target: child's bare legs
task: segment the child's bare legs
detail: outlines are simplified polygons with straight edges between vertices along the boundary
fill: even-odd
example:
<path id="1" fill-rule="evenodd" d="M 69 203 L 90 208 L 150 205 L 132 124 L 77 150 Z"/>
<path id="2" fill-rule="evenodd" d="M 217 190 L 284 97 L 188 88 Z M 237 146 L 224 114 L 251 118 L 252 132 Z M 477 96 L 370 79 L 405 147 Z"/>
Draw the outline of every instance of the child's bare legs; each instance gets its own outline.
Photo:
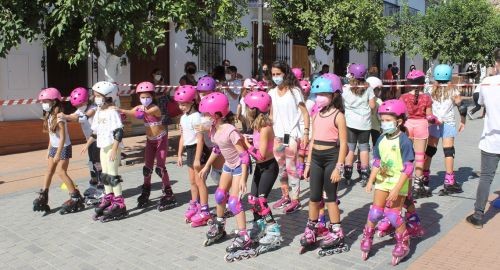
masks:
<path id="1" fill-rule="evenodd" d="M 188 171 L 190 183 L 191 197 L 192 197 L 191 200 L 193 201 L 197 201 L 199 198 L 199 192 L 198 187 L 196 183 L 196 179 L 197 177 L 194 169 L 190 167 L 188 167 Z"/>
<path id="2" fill-rule="evenodd" d="M 66 186 L 70 194 L 74 193 L 76 190 L 76 189 L 72 180 L 69 176 L 68 177 L 67 171 L 69 164 L 69 159 L 65 160 L 61 160 L 58 162 L 56 171 L 58 175 L 64 183 Z"/>

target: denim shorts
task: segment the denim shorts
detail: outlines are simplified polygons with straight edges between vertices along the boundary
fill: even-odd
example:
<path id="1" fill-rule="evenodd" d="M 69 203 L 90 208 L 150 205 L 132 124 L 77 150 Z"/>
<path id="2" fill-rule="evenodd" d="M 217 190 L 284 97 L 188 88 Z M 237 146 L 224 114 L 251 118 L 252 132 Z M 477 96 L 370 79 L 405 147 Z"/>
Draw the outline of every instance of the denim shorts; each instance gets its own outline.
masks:
<path id="1" fill-rule="evenodd" d="M 242 175 L 242 166 L 240 165 L 233 169 L 232 169 L 225 164 L 224 164 L 222 169 L 223 173 L 227 173 L 232 175 L 233 176 L 238 176 Z"/>
<path id="2" fill-rule="evenodd" d="M 452 138 L 456 137 L 457 133 L 456 126 L 454 122 L 446 122 L 440 125 L 432 125 L 429 127 L 429 131 L 430 135 L 431 136 L 435 138 Z"/>

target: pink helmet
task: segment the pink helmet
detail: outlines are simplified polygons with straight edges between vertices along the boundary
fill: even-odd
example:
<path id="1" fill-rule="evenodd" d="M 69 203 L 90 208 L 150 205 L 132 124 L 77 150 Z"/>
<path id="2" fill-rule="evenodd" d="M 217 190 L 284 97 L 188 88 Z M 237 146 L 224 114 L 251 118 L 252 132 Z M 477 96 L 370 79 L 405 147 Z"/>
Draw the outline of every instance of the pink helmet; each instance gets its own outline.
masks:
<path id="1" fill-rule="evenodd" d="M 302 89 L 304 93 L 308 94 L 310 92 L 311 86 L 310 82 L 306 80 L 302 80 L 299 82 Z"/>
<path id="2" fill-rule="evenodd" d="M 425 73 L 423 71 L 419 70 L 412 70 L 414 71 L 410 71 L 407 75 L 407 79 L 410 80 L 414 80 L 418 78 L 425 77 Z"/>
<path id="3" fill-rule="evenodd" d="M 379 106 L 378 111 L 379 114 L 393 114 L 397 116 L 398 117 L 405 116 L 407 112 L 406 104 L 402 101 L 397 99 L 391 99 L 393 100 L 388 100 L 384 102 Z"/>
<path id="4" fill-rule="evenodd" d="M 302 80 L 303 78 L 303 74 L 301 69 L 299 68 L 292 68 L 291 70 L 294 75 L 297 79 L 298 80 Z"/>
<path id="5" fill-rule="evenodd" d="M 136 93 L 150 92 L 154 92 L 155 91 L 155 87 L 153 83 L 146 81 L 139 83 L 136 87 Z"/>
<path id="6" fill-rule="evenodd" d="M 85 88 L 81 87 L 77 87 L 71 92 L 70 97 L 70 102 L 74 107 L 78 107 L 87 102 L 89 97 L 88 90 Z"/>
<path id="7" fill-rule="evenodd" d="M 321 76 L 321 77 L 325 78 L 331 81 L 331 85 L 334 93 L 338 91 L 338 92 L 342 92 L 342 83 L 340 77 L 339 78 L 336 74 L 330 73 L 326 73 Z"/>
<path id="8" fill-rule="evenodd" d="M 255 108 L 259 110 L 260 112 L 265 113 L 269 112 L 271 107 L 271 103 L 272 103 L 270 95 L 268 93 L 261 91 L 253 91 L 249 93 L 244 97 L 244 101 L 247 106 L 252 109 Z"/>
<path id="9" fill-rule="evenodd" d="M 216 88 L 216 83 L 215 79 L 209 76 L 201 77 L 197 84 L 196 89 L 198 91 L 214 91 Z"/>
<path id="10" fill-rule="evenodd" d="M 352 74 L 355 79 L 365 79 L 365 77 L 367 70 L 365 65 L 363 64 L 351 64 L 349 67 L 349 73 Z"/>
<path id="11" fill-rule="evenodd" d="M 215 93 L 211 93 L 203 98 L 202 99 L 199 105 L 199 111 L 202 113 L 207 113 L 213 116 L 218 112 L 222 114 L 222 117 L 226 117 L 229 112 L 229 102 L 227 97 L 223 94 L 219 92 L 213 92 Z"/>
<path id="12" fill-rule="evenodd" d="M 257 85 L 257 89 L 260 91 L 266 91 L 268 86 L 268 84 L 264 81 L 258 81 Z"/>
<path id="13" fill-rule="evenodd" d="M 243 87 L 247 89 L 251 89 L 258 86 L 258 84 L 257 80 L 256 80 L 252 78 L 248 78 L 244 80 Z"/>
<path id="14" fill-rule="evenodd" d="M 176 90 L 174 94 L 174 100 L 177 102 L 192 102 L 196 97 L 196 89 L 193 87 L 195 86 L 187 85 L 182 85 L 184 86 L 179 86 Z"/>
<path id="15" fill-rule="evenodd" d="M 44 89 L 39 93 L 38 100 L 61 100 L 62 98 L 60 92 L 55 88 L 51 88 L 53 87 Z"/>

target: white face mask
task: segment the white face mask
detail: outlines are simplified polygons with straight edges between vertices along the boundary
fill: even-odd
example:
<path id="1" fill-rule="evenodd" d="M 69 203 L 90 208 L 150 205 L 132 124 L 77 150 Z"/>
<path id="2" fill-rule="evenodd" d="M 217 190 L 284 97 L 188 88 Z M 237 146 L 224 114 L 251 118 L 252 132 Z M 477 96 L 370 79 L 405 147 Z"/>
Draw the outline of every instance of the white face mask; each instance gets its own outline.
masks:
<path id="1" fill-rule="evenodd" d="M 141 104 L 147 107 L 148 106 L 152 103 L 152 98 L 150 97 L 144 97 L 146 98 L 141 98 L 140 100 Z"/>
<path id="2" fill-rule="evenodd" d="M 52 105 L 49 103 L 42 103 L 42 109 L 47 112 L 50 112 Z"/>
<path id="3" fill-rule="evenodd" d="M 214 121 L 211 117 L 205 116 L 204 115 L 201 119 L 201 120 L 200 124 L 204 127 L 208 128 L 214 125 Z"/>
<path id="4" fill-rule="evenodd" d="M 381 122 L 381 127 L 383 134 L 392 134 L 397 131 L 397 128 L 396 123 L 391 121 L 392 122 Z"/>
<path id="5" fill-rule="evenodd" d="M 155 76 L 154 74 L 154 78 L 156 81 L 160 81 L 162 79 L 162 75 L 156 74 Z"/>
<path id="6" fill-rule="evenodd" d="M 94 100 L 95 104 L 99 107 L 101 107 L 104 103 L 104 99 L 101 97 L 96 97 Z"/>
<path id="7" fill-rule="evenodd" d="M 225 77 L 227 81 L 231 80 L 232 78 L 231 74 L 225 74 Z"/>

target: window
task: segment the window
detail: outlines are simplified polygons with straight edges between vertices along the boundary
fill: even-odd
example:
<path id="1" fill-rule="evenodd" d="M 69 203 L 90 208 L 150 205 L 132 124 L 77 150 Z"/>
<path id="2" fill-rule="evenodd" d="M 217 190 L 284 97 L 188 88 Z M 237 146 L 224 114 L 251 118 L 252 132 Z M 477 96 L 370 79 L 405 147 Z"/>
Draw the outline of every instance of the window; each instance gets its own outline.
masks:
<path id="1" fill-rule="evenodd" d="M 226 59 L 226 40 L 218 38 L 212 35 L 206 33 L 202 33 L 201 38 L 201 46 L 199 51 L 198 60 L 198 70 L 203 70 L 208 72 L 212 71 L 215 66 L 221 65 L 223 60 Z"/>
<path id="2" fill-rule="evenodd" d="M 391 16 L 399 12 L 400 11 L 400 7 L 397 5 L 387 2 L 384 1 L 384 16 Z"/>
<path id="3" fill-rule="evenodd" d="M 290 49 L 289 47 L 290 41 L 288 37 L 284 34 L 282 34 L 278 39 L 276 42 L 276 48 L 277 52 L 276 56 L 276 60 L 280 60 L 284 61 L 288 63 L 290 59 L 290 57 L 289 53 Z"/>

